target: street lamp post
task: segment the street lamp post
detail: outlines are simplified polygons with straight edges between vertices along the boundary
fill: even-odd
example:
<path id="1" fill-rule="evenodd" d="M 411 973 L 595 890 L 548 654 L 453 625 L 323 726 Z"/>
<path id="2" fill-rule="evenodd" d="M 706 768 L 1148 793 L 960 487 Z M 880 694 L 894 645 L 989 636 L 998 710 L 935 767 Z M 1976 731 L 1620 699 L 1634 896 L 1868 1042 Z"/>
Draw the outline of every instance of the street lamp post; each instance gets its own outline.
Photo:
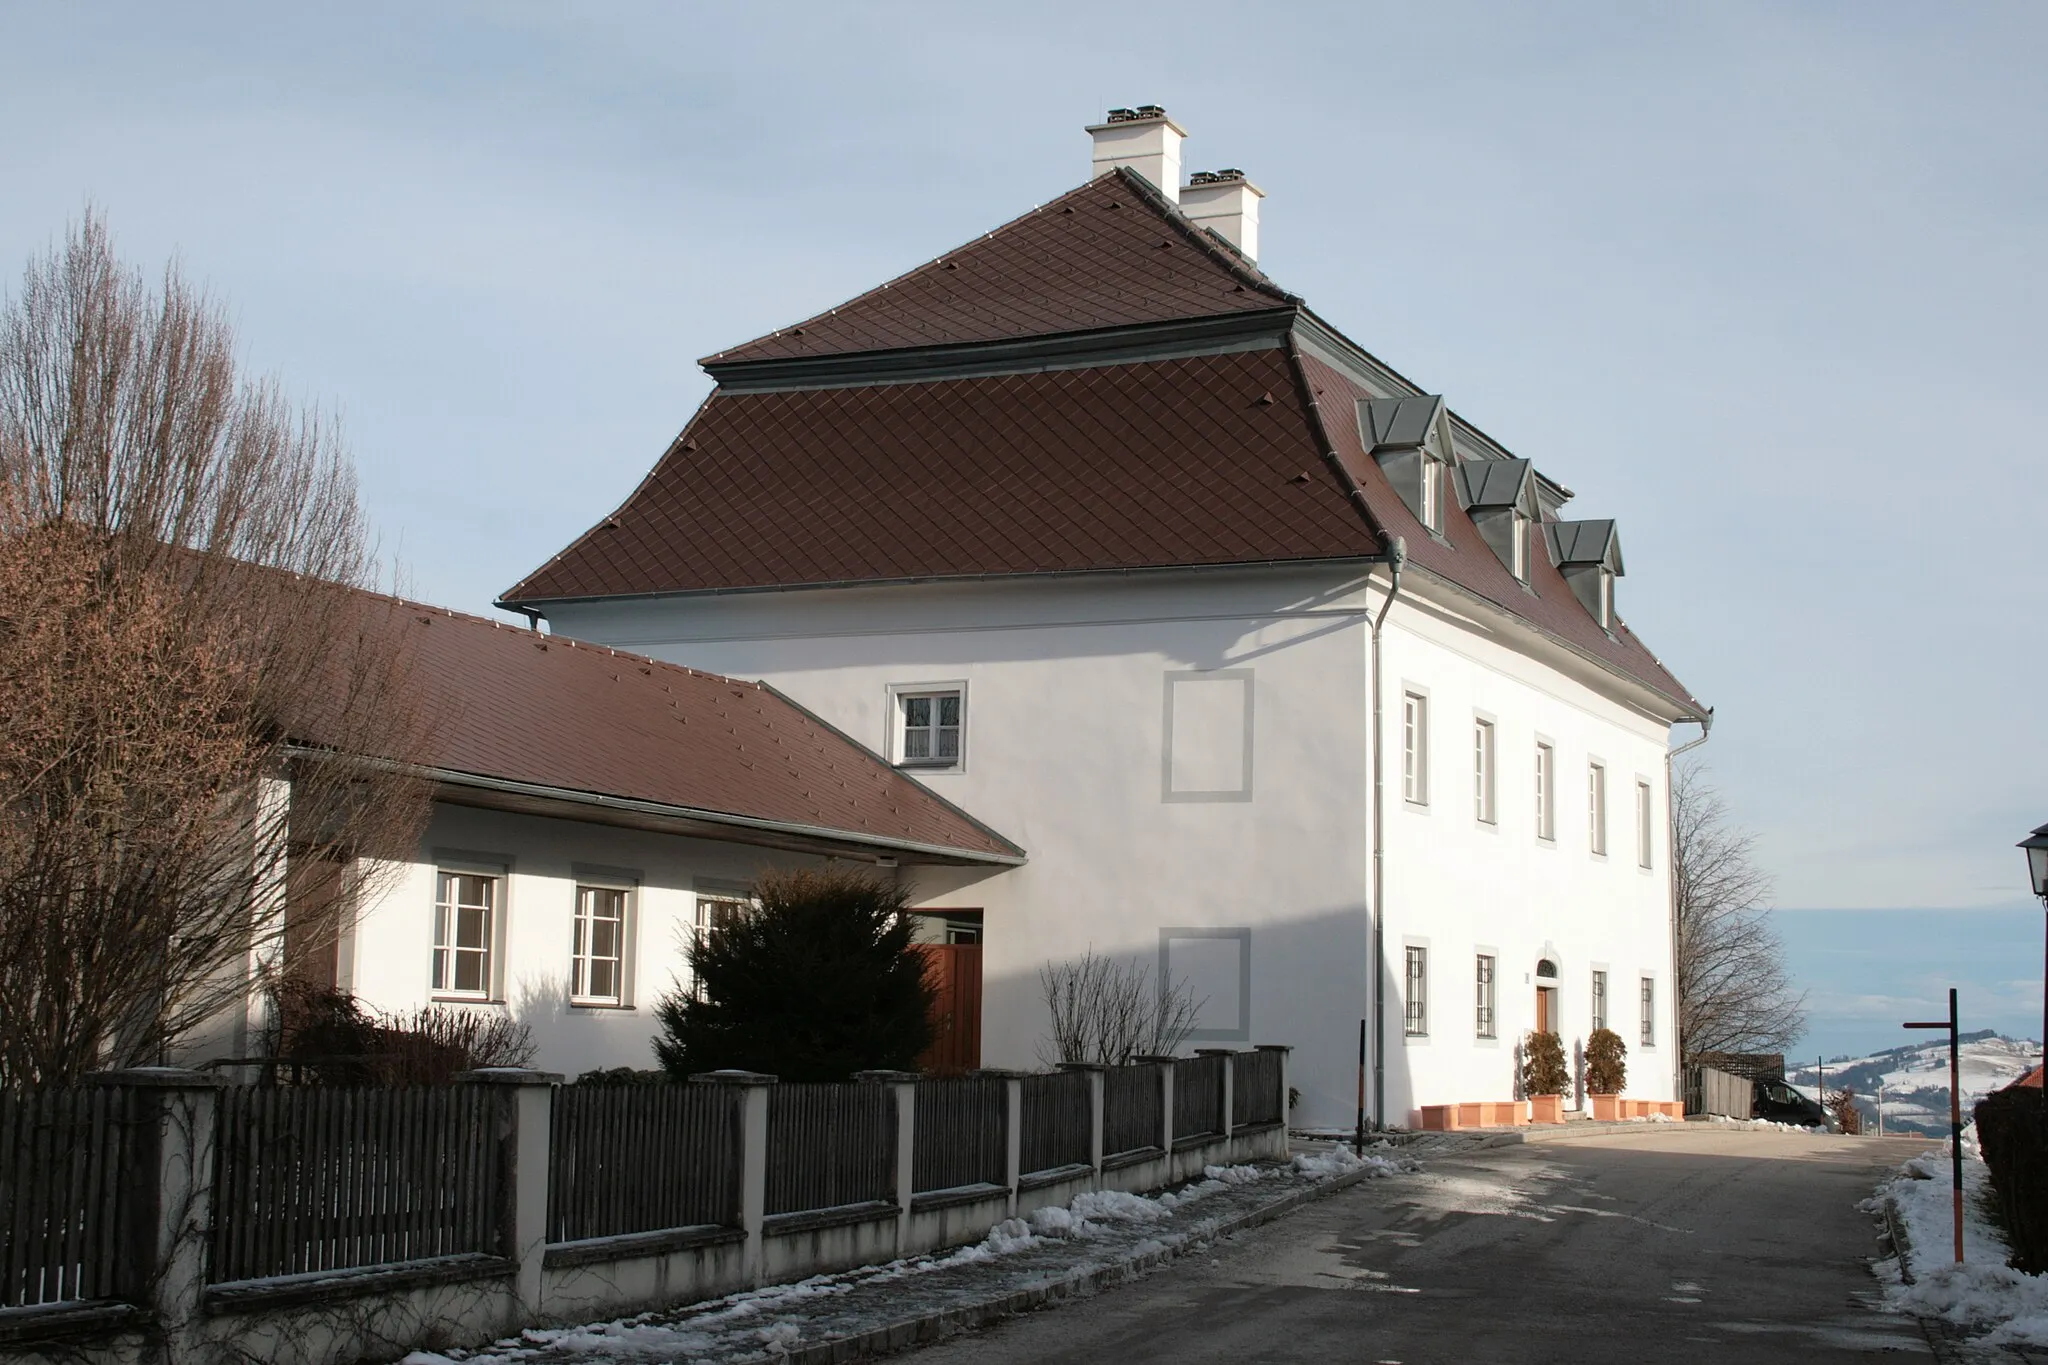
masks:
<path id="1" fill-rule="evenodd" d="M 2029 866 L 2030 888 L 2048 911 L 2048 823 L 2034 829 L 2028 838 L 2020 842 L 2018 846 L 2026 851 Z M 2044 948 L 2043 1026 L 2044 1113 L 2048 1113 L 2048 948 Z"/>

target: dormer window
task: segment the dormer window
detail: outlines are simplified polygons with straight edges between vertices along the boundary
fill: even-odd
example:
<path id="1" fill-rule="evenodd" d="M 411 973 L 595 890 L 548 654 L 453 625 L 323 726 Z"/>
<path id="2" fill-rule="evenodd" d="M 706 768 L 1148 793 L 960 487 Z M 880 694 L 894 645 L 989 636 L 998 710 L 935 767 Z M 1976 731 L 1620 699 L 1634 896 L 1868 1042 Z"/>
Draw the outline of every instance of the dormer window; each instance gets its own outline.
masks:
<path id="1" fill-rule="evenodd" d="M 1358 407 L 1359 434 L 1363 445 L 1408 509 L 1428 532 L 1440 535 L 1444 524 L 1444 503 L 1452 450 L 1442 397 L 1426 395 L 1411 395 L 1395 398 L 1359 400 Z"/>
<path id="2" fill-rule="evenodd" d="M 1529 544 L 1530 538 L 1530 518 L 1518 510 L 1512 513 L 1510 569 L 1516 579 L 1526 584 L 1529 580 L 1530 572 Z"/>
<path id="3" fill-rule="evenodd" d="M 1443 484 L 1444 466 L 1443 462 L 1426 453 L 1422 457 L 1420 500 L 1421 508 L 1420 521 L 1430 531 L 1442 531 Z"/>
<path id="4" fill-rule="evenodd" d="M 1612 633 L 1615 624 L 1614 605 L 1614 579 L 1625 571 L 1613 520 L 1549 522 L 1544 527 L 1553 561 L 1577 598 L 1603 631 Z"/>

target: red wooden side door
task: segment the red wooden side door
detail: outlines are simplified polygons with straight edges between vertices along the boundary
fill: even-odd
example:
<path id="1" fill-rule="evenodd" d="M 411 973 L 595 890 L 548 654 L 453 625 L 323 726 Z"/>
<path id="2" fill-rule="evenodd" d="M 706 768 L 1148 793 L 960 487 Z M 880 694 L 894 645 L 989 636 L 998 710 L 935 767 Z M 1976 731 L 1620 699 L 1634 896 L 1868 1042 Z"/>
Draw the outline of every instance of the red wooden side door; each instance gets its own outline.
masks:
<path id="1" fill-rule="evenodd" d="M 981 1065 L 982 946 L 978 944 L 926 944 L 916 948 L 927 957 L 929 977 L 935 989 L 932 1016 L 935 1034 L 932 1045 L 919 1060 L 920 1069 L 930 1072 L 958 1074 Z"/>

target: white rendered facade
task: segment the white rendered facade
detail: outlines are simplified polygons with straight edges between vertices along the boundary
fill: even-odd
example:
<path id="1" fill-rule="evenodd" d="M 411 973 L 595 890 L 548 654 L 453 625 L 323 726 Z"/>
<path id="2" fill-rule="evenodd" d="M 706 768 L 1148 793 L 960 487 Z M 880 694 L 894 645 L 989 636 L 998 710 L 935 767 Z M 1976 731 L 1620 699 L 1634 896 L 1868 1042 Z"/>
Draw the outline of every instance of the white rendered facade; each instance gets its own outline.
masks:
<path id="1" fill-rule="evenodd" d="M 921 907 L 984 910 L 984 1063 L 1032 1066 L 1047 1030 L 1038 970 L 1090 950 L 1164 964 L 1206 1001 L 1196 1044 L 1292 1043 L 1300 1125 L 1348 1126 L 1355 1112 L 1359 1042 L 1373 962 L 1370 617 L 1384 602 L 1387 568 L 1363 563 L 1290 568 L 1189 570 L 550 603 L 554 631 L 772 685 L 865 745 L 894 758 L 897 693 L 955 687 L 965 695 L 962 761 L 952 769 L 919 767 L 918 778 L 1027 849 L 1030 861 L 1015 869 L 909 868 Z M 1668 700 L 1413 569 L 1384 623 L 1381 701 L 1385 764 L 1384 1119 L 1404 1125 L 1417 1105 L 1512 1096 L 1517 1039 L 1536 1024 L 1537 961 L 1557 964 L 1554 1022 L 1570 1050 L 1590 1029 L 1591 971 L 1606 971 L 1609 1021 L 1631 1047 L 1629 1094 L 1674 1098 L 1665 756 L 1675 712 Z M 1403 696 L 1427 698 L 1427 804 L 1403 801 Z M 1404 948 L 1427 949 L 1427 1036 L 1404 1034 Z M 1494 823 L 1477 819 L 1472 745 L 1475 718 L 1494 725 Z M 1553 753 L 1555 839 L 1536 838 L 1533 753 L 1540 739 Z M 1607 773 L 1607 854 L 1591 852 L 1587 774 L 1593 760 Z M 1477 1038 L 1477 955 L 1495 957 L 1495 1038 Z M 1637 866 L 1634 786 L 1650 786 L 1653 865 Z M 1640 1047 L 1640 982 L 1653 982 L 1652 1047 Z"/>

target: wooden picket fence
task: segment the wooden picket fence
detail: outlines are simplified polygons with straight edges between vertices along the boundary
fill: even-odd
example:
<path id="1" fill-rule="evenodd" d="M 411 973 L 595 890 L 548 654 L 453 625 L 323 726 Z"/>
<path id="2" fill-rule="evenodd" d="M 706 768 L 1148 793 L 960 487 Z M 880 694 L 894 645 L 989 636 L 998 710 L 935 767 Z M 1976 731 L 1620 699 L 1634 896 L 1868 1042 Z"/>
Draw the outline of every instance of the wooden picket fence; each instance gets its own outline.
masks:
<path id="1" fill-rule="evenodd" d="M 582 1085 L 558 1086 L 552 1101 L 548 1230 L 551 1243 L 696 1226 L 737 1224 L 740 1216 L 740 1093 L 730 1087 L 663 1085 Z"/>
<path id="2" fill-rule="evenodd" d="M 507 1091 L 490 1085 L 377 1089 L 233 1087 L 221 1091 L 216 1132 L 212 1280 L 222 1282 L 350 1268 L 465 1253 L 504 1254 L 500 1229 L 503 1132 L 509 1131 Z"/>
<path id="3" fill-rule="evenodd" d="M 130 1297 L 138 1291 L 132 1273 L 138 1204 L 154 1190 L 154 1171 L 142 1167 L 156 1155 L 136 1116 L 141 1112 L 137 1092 L 125 1087 L 89 1086 L 0 1094 L 0 1309 Z"/>

